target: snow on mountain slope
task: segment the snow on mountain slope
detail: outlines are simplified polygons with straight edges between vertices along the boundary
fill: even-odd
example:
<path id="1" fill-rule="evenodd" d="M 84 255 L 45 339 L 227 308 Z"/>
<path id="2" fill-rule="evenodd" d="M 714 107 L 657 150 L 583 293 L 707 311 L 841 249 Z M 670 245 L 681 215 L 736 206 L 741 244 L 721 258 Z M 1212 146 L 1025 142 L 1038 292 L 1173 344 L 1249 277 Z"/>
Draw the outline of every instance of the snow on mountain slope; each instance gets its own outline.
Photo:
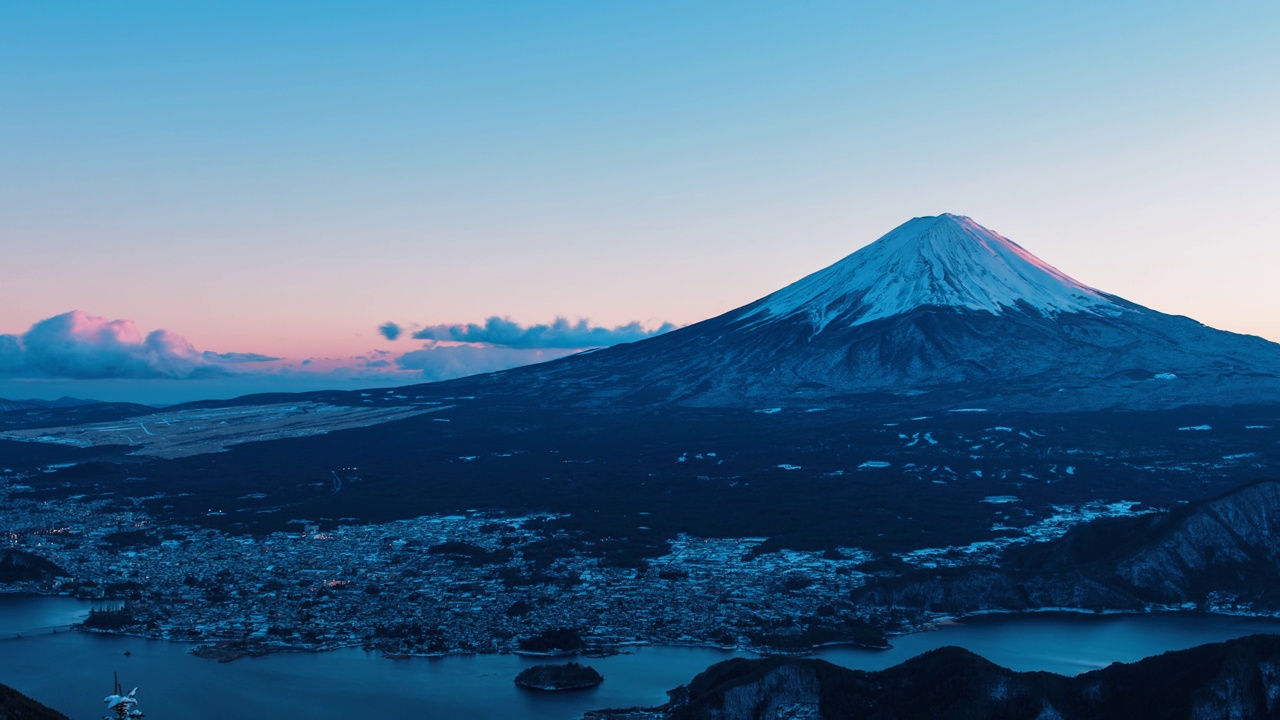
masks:
<path id="1" fill-rule="evenodd" d="M 912 219 L 842 260 L 760 300 L 741 317 L 758 320 L 799 315 L 808 318 L 818 333 L 840 317 L 852 326 L 901 314 L 922 306 L 958 307 L 997 314 L 1022 306 L 1049 318 L 1063 312 L 1084 312 L 1115 317 L 1125 310 L 1107 295 L 1074 280 L 1006 238 L 963 216 L 947 214 Z"/>

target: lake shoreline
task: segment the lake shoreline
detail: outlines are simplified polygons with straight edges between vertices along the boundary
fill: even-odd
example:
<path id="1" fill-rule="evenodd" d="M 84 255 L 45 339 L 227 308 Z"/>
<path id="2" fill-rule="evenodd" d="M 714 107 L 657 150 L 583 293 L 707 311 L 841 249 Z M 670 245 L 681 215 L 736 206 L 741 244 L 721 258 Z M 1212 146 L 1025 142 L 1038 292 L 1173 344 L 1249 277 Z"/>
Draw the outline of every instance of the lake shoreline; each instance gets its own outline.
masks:
<path id="1" fill-rule="evenodd" d="M 114 671 L 125 683 L 138 686 L 148 715 L 204 720 L 233 716 L 241 720 L 269 720 L 290 715 L 319 720 L 340 720 L 353 716 L 409 717 L 423 715 L 485 719 L 576 720 L 599 708 L 653 707 L 665 701 L 667 691 L 685 684 L 708 667 L 726 659 L 763 657 L 740 648 L 630 643 L 617 654 L 588 661 L 607 679 L 600 686 L 568 693 L 534 693 L 520 689 L 512 680 L 523 670 L 547 659 L 506 653 L 460 654 L 419 658 L 397 658 L 356 645 L 325 650 L 282 648 L 265 656 L 243 658 L 233 662 L 208 662 L 190 653 L 190 643 L 109 632 L 62 632 L 30 636 L 7 646 L 21 651 L 0 653 L 0 681 L 72 717 L 96 717 Z M 808 654 L 842 667 L 872 671 L 889 667 L 942 646 L 964 647 L 1003 667 L 1074 675 L 1117 662 L 1130 662 L 1156 654 L 1256 633 L 1280 634 L 1280 621 L 1183 612 L 1111 615 L 1071 612 L 987 615 L 937 622 L 927 631 L 895 635 L 888 651 L 826 646 Z M 89 604 L 64 596 L 0 597 L 0 618 L 37 626 L 85 612 Z"/>
<path id="2" fill-rule="evenodd" d="M 83 623 L 72 623 L 20 631 L 19 636 L 64 628 L 71 632 L 110 636 L 130 637 L 192 646 L 186 652 L 202 659 L 223 663 L 280 653 L 323 653 L 355 648 L 377 653 L 389 659 L 428 659 L 480 655 L 513 655 L 532 658 L 600 657 L 624 652 L 623 647 L 644 647 L 694 648 L 748 654 L 761 657 L 813 657 L 828 649 L 843 648 L 876 651 L 894 650 L 894 639 L 932 632 L 952 624 L 989 618 L 1050 617 L 1140 617 L 1160 615 L 1193 616 L 1271 620 L 1280 619 L 1280 613 L 1254 612 L 1232 609 L 1190 607 L 1169 605 L 1153 605 L 1141 610 L 1050 607 L 1015 610 L 993 609 L 961 614 L 941 614 L 929 616 L 905 629 L 885 632 L 886 643 L 882 645 L 842 640 L 817 644 L 804 648 L 783 648 L 748 644 L 728 645 L 712 643 L 634 639 L 595 646 L 585 651 L 555 652 L 539 652 L 504 648 L 489 650 L 457 648 L 436 652 L 417 653 L 413 652 L 391 653 L 363 642 L 349 642 L 310 645 L 286 644 L 255 638 L 182 639 L 136 631 L 84 627 Z M 85 600 L 69 594 L 6 589 L 0 592 L 0 597 L 63 598 L 85 603 L 119 601 L 107 599 Z"/>

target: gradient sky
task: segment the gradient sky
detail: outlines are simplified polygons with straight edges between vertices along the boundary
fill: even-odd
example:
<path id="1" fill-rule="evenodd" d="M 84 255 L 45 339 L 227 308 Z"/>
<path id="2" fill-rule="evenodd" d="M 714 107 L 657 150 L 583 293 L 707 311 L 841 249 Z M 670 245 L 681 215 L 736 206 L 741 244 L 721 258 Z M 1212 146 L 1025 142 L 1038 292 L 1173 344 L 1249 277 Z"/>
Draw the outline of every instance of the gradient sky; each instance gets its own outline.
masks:
<path id="1" fill-rule="evenodd" d="M 0 3 L 0 334 L 21 335 L 39 321 L 74 310 L 181 335 L 200 351 L 255 353 L 281 358 L 286 375 L 312 357 L 307 383 L 326 385 L 319 368 L 344 367 L 348 385 L 378 375 L 348 370 L 355 355 L 367 366 L 422 350 L 423 340 L 383 338 L 377 327 L 477 323 L 498 315 L 526 325 L 584 317 L 601 326 L 695 322 L 749 302 L 843 257 L 915 215 L 967 214 L 1083 282 L 1150 307 L 1280 341 L 1280 231 L 1280 2 L 531 3 Z M 307 384 L 276 376 L 252 380 L 0 381 L 0 397 L 76 395 L 167 401 Z"/>

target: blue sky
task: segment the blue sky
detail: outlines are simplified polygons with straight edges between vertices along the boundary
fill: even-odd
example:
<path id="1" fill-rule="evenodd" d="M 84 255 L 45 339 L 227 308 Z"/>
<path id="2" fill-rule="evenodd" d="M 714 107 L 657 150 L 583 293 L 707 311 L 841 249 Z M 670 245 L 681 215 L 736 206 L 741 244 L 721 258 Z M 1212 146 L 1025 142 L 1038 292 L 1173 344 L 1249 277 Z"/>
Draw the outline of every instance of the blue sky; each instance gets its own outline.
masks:
<path id="1" fill-rule="evenodd" d="M 1273 210 L 1280 188 L 1280 5 L 1273 2 L 1172 3 L 380 3 L 72 3 L 0 5 L 0 217 L 7 280 L 0 288 L 0 334 L 22 334 L 39 321 L 75 310 L 180 334 L 201 351 L 258 353 L 292 360 L 332 358 L 350 384 L 375 380 L 341 360 L 424 355 L 410 335 L 392 342 L 376 331 L 385 322 L 434 327 L 504 317 L 526 325 L 587 318 L 601 326 L 687 324 L 744 304 L 844 256 L 912 216 L 951 212 L 969 215 L 1090 285 L 1216 326 L 1280 340 L 1280 308 L 1270 279 L 1280 260 Z"/>

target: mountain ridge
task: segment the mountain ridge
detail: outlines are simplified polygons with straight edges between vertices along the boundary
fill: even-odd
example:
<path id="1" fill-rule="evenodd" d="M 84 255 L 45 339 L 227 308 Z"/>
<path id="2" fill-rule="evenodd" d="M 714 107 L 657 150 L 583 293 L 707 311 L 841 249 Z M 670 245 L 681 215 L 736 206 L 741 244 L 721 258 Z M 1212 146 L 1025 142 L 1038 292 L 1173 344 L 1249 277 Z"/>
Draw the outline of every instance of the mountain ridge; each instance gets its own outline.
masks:
<path id="1" fill-rule="evenodd" d="M 854 593 L 853 601 L 869 606 L 958 615 L 994 611 L 1021 611 L 1060 607 L 1078 607 L 1099 610 L 1145 611 L 1155 607 L 1195 607 L 1199 609 L 1271 614 L 1280 608 L 1280 480 L 1262 479 L 1211 498 L 1177 506 L 1168 512 L 1102 520 L 1077 526 L 1057 540 L 1008 548 L 997 567 L 973 567 L 953 572 L 922 570 L 872 583 Z"/>

